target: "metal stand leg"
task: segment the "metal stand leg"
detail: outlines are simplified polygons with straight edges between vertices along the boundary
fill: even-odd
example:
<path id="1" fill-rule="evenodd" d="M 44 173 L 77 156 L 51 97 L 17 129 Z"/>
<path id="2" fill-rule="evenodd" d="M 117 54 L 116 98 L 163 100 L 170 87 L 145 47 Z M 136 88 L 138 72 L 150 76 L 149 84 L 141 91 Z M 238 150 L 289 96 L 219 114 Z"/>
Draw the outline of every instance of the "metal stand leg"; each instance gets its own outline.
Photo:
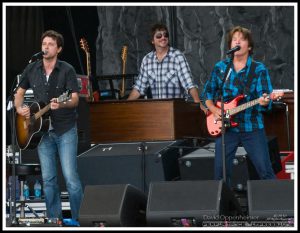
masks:
<path id="1" fill-rule="evenodd" d="M 36 218 L 39 218 L 38 214 L 29 206 L 25 203 L 26 201 L 24 195 L 24 187 L 23 189 L 24 184 L 24 180 L 21 179 L 20 182 L 20 205 L 17 206 L 16 209 L 20 208 L 20 218 L 25 218 L 25 207 L 26 207 L 33 213 Z"/>
<path id="2" fill-rule="evenodd" d="M 36 218 L 39 218 L 38 214 L 37 214 L 34 209 L 29 206 L 25 204 L 25 201 L 20 202 L 22 203 L 17 207 L 18 210 L 18 208 L 22 209 L 19 211 L 21 211 L 20 218 L 25 218 L 25 207 L 26 207 L 34 214 Z"/>
<path id="3" fill-rule="evenodd" d="M 24 187 L 24 181 L 22 180 L 20 180 L 20 202 L 21 204 L 17 207 L 16 208 L 16 209 L 20 208 L 20 218 L 25 218 L 25 207 L 24 209 L 25 203 L 24 190 L 23 185 Z"/>
<path id="4" fill-rule="evenodd" d="M 289 151 L 291 150 L 290 139 L 289 123 L 289 115 L 288 104 L 284 103 L 286 108 L 286 120 L 287 134 L 288 145 L 288 149 Z"/>

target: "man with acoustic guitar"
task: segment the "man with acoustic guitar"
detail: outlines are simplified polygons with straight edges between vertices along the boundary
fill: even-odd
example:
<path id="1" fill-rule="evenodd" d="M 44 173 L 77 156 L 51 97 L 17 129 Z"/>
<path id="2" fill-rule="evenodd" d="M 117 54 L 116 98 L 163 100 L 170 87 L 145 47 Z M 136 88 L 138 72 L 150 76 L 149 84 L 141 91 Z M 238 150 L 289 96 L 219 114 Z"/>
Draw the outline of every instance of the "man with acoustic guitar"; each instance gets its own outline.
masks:
<path id="1" fill-rule="evenodd" d="M 235 122 L 231 122 L 231 127 L 227 128 L 224 135 L 225 151 L 226 176 L 227 184 L 230 184 L 230 179 L 232 167 L 232 163 L 239 144 L 241 143 L 245 149 L 249 158 L 255 167 L 260 179 L 274 179 L 276 178 L 271 165 L 268 149 L 267 140 L 265 133 L 262 112 L 271 109 L 272 103 L 272 99 L 278 98 L 281 94 L 272 93 L 272 87 L 268 71 L 264 64 L 253 60 L 251 55 L 253 54 L 254 44 L 251 33 L 248 29 L 238 26 L 232 29 L 228 34 L 228 44 L 229 52 L 233 52 L 232 59 L 232 66 L 230 68 L 228 77 L 224 78 L 224 73 L 230 62 L 230 58 L 217 62 L 212 72 L 211 77 L 206 83 L 203 95 L 206 100 L 205 103 L 209 110 L 207 120 L 213 118 L 212 122 L 207 121 L 209 133 L 213 136 L 219 136 L 219 129 L 221 125 L 222 114 L 220 105 L 214 102 L 219 99 L 222 94 L 225 103 L 224 110 L 232 111 L 226 106 L 227 101 L 235 102 L 233 98 L 240 100 L 243 105 L 239 106 L 247 110 L 242 111 L 237 106 L 237 110 L 232 112 L 232 115 L 237 114 L 233 118 Z M 220 181 L 223 177 L 222 148 L 222 137 L 216 137 L 215 166 L 215 179 Z M 214 127 L 214 125 L 220 125 L 217 130 L 210 130 L 210 126 Z"/>
<path id="2" fill-rule="evenodd" d="M 48 218 L 55 218 L 62 219 L 62 210 L 59 187 L 57 181 L 57 165 L 56 158 L 58 154 L 69 195 L 72 219 L 78 220 L 79 210 L 83 195 L 82 187 L 77 170 L 77 147 L 78 139 L 76 121 L 77 116 L 76 109 L 79 100 L 78 93 L 79 90 L 75 70 L 71 65 L 58 59 L 58 55 L 62 52 L 64 40 L 61 34 L 52 30 L 43 33 L 41 37 L 41 46 L 43 59 L 30 63 L 23 72 L 20 84 L 16 92 L 14 104 L 17 112 L 17 117 L 23 119 L 23 123 L 18 125 L 17 134 L 19 133 L 29 137 L 22 149 L 22 140 L 18 140 L 18 144 L 22 150 L 30 144 L 31 138 L 35 138 L 40 135 L 37 148 L 42 171 L 43 187 L 44 192 Z M 33 89 L 35 101 L 42 103 L 48 103 L 48 105 L 35 113 L 34 109 L 23 104 L 25 91 L 29 88 Z M 65 91 L 69 92 L 69 96 L 62 98 Z M 46 128 L 44 133 L 40 132 L 41 128 Z M 49 127 L 43 127 L 44 123 Z"/>

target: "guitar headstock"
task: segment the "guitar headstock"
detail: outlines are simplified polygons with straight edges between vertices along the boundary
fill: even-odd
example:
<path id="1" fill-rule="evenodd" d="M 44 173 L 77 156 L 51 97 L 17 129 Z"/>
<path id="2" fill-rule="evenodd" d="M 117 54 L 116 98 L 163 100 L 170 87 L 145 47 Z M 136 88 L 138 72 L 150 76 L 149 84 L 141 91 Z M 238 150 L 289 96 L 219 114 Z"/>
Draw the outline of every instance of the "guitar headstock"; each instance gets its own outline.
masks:
<path id="1" fill-rule="evenodd" d="M 126 45 L 122 47 L 122 52 L 121 57 L 124 63 L 126 61 L 128 49 L 128 45 L 127 47 Z"/>
<path id="2" fill-rule="evenodd" d="M 83 50 L 87 53 L 89 53 L 89 47 L 87 42 L 85 38 L 81 38 L 80 41 L 80 45 Z"/>
<path id="3" fill-rule="evenodd" d="M 270 99 L 274 100 L 278 100 L 277 101 L 281 99 L 284 95 L 284 92 L 282 91 L 273 91 L 270 95 Z"/>
<path id="4" fill-rule="evenodd" d="M 58 103 L 63 102 L 65 102 L 71 99 L 72 90 L 68 89 L 68 90 L 58 97 L 56 102 Z"/>

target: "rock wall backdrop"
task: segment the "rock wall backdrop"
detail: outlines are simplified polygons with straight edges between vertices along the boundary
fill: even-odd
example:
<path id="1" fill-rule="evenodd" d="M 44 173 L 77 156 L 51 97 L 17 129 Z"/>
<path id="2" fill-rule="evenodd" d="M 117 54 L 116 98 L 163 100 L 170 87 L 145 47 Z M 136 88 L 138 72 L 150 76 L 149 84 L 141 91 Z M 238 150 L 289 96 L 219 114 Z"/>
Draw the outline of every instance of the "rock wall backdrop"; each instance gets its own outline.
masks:
<path id="1" fill-rule="evenodd" d="M 170 45 L 179 49 L 184 53 L 190 65 L 194 79 L 201 91 L 212 70 L 215 63 L 220 59 L 224 59 L 227 50 L 226 33 L 234 26 L 240 25 L 251 30 L 254 38 L 254 59 L 262 61 L 269 69 L 274 89 L 294 89 L 294 8 L 289 6 L 97 6 L 99 20 L 98 33 L 96 40 L 96 75 L 122 74 L 122 66 L 121 52 L 124 45 L 128 45 L 128 53 L 126 65 L 126 74 L 138 73 L 142 59 L 152 48 L 150 43 L 150 28 L 154 23 L 161 22 L 168 26 L 170 33 Z"/>

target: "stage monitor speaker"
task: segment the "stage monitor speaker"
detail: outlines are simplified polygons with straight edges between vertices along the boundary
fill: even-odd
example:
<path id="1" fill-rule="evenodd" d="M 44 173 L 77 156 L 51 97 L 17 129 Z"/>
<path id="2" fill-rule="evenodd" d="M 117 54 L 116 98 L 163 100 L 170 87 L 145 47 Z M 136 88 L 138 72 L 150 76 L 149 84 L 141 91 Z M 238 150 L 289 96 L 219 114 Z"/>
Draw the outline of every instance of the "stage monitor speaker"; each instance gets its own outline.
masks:
<path id="1" fill-rule="evenodd" d="M 247 184 L 249 216 L 253 216 L 256 219 L 262 220 L 273 219 L 280 220 L 285 218 L 294 217 L 294 180 L 249 180 Z"/>
<path id="2" fill-rule="evenodd" d="M 214 179 L 214 167 L 215 147 L 215 143 L 210 143 L 202 148 L 194 151 L 180 158 L 179 159 L 179 166 L 181 178 L 183 180 L 207 180 Z M 245 147 L 240 146 L 237 150 L 236 155 L 233 161 L 232 168 L 231 185 L 234 190 L 241 191 L 245 191 L 247 188 L 247 180 L 258 180 L 260 179 L 255 168 L 250 159 L 248 159 L 247 153 L 244 148 Z M 270 158 L 274 172 L 275 174 L 281 170 L 281 163 L 279 151 L 278 146 L 277 137 L 273 136 L 268 136 L 268 145 Z"/>
<path id="3" fill-rule="evenodd" d="M 160 141 L 158 142 L 132 143 L 123 143 L 101 144 L 96 145 L 84 153 L 78 156 L 78 170 L 83 186 L 90 185 L 119 184 L 131 184 L 142 190 L 146 193 L 148 192 L 149 183 L 152 181 L 166 181 L 179 179 L 178 157 L 181 155 L 177 146 L 182 142 L 172 141 Z M 144 148 L 144 156 L 141 149 L 142 143 Z"/>
<path id="4" fill-rule="evenodd" d="M 210 221 L 220 219 L 220 216 L 234 216 L 242 214 L 241 208 L 232 191 L 221 181 L 208 180 L 204 181 L 180 181 L 158 182 L 153 182 L 150 184 L 146 214 L 147 226 L 163 227 L 198 226 L 205 226 Z"/>
<path id="5" fill-rule="evenodd" d="M 144 193 L 132 185 L 126 184 L 118 184 L 114 185 L 97 185 L 93 186 L 87 185 L 85 188 L 83 200 L 79 212 L 79 220 L 80 226 L 95 227 L 141 227 L 146 225 L 145 212 L 146 211 L 147 197 Z"/>
<path id="6" fill-rule="evenodd" d="M 181 180 L 214 180 L 214 169 L 215 147 L 215 143 L 210 143 L 202 148 L 194 151 L 178 159 L 181 178 Z M 248 165 L 249 162 L 246 157 L 247 154 L 243 147 L 239 147 L 236 153 L 236 155 L 233 161 L 232 168 L 231 185 L 234 190 L 241 191 L 246 190 L 247 184 L 247 180 L 249 180 Z"/>

